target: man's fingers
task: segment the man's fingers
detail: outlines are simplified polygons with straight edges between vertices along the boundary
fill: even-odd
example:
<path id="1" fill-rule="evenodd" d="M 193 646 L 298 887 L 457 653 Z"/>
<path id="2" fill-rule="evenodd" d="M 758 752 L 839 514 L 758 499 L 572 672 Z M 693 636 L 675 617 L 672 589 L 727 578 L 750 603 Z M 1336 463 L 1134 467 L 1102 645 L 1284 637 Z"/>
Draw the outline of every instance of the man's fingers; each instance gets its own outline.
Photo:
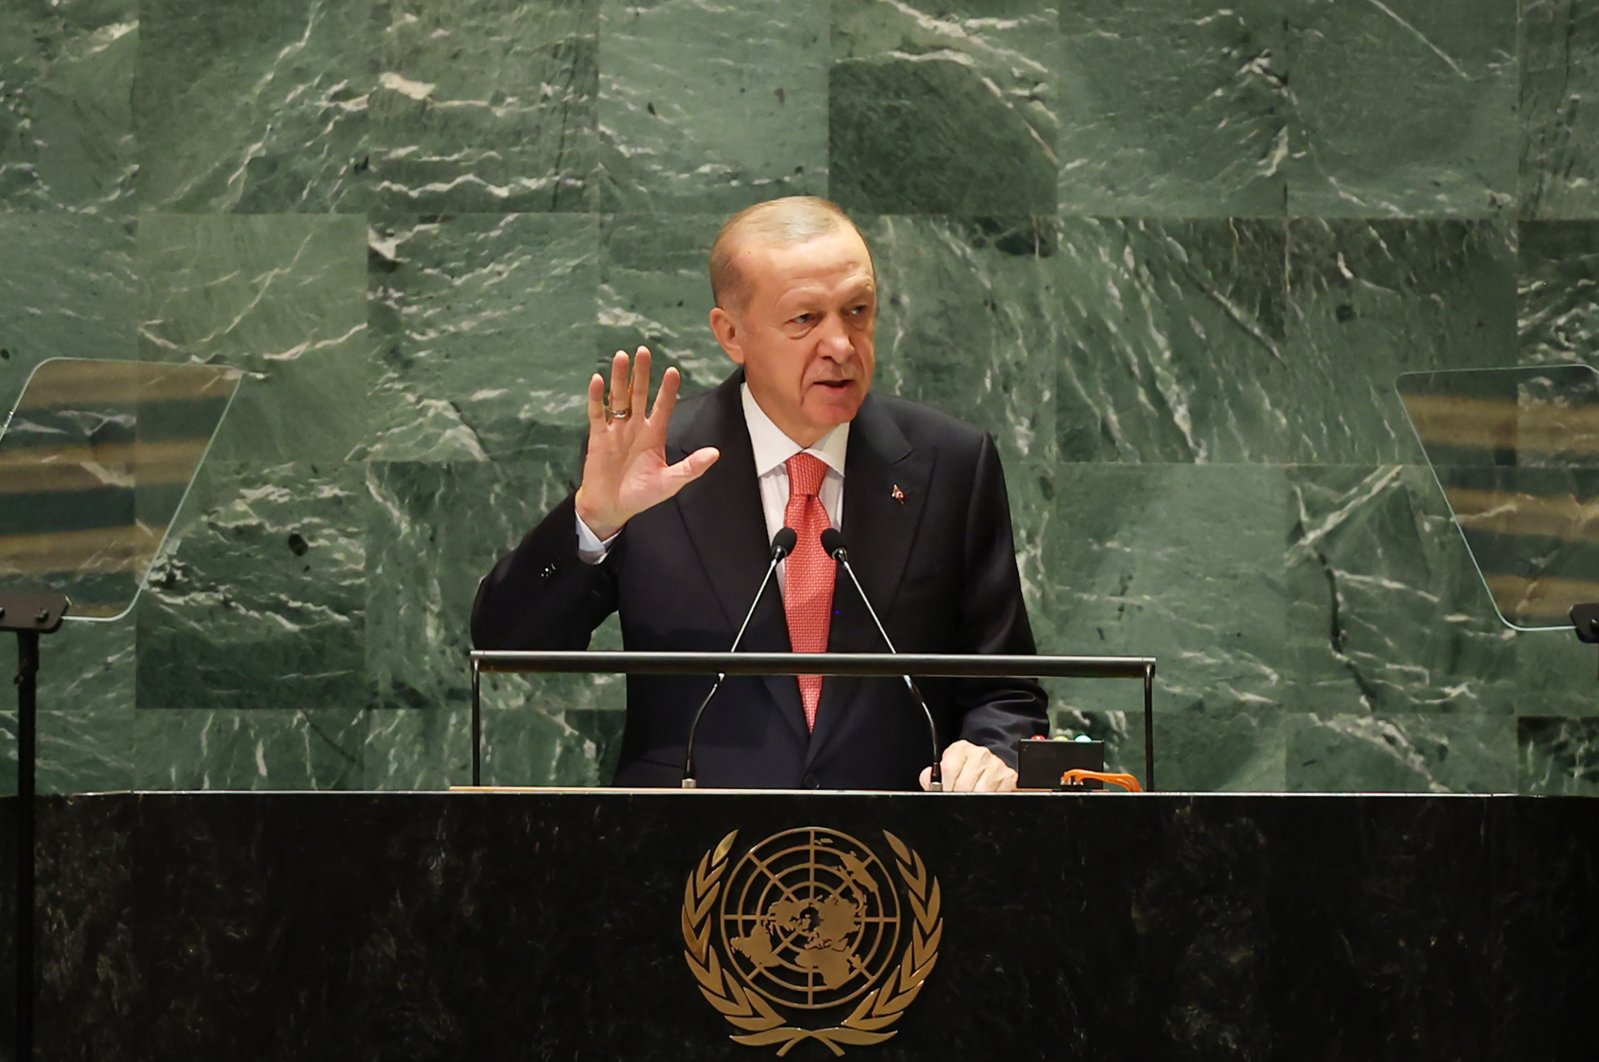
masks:
<path id="1" fill-rule="evenodd" d="M 975 747 L 963 739 L 953 743 L 945 749 L 940 761 L 943 787 L 945 791 L 969 791 L 971 786 L 975 781 L 975 774 L 969 774 L 969 764 Z"/>
<path id="2" fill-rule="evenodd" d="M 953 743 L 945 749 L 940 761 L 943 789 L 948 792 L 1003 792 L 1015 790 L 1016 773 L 991 751 L 962 739 Z M 921 787 L 925 790 L 930 786 L 930 769 L 923 769 L 919 777 Z"/>
<path id="3" fill-rule="evenodd" d="M 962 739 L 953 743 L 945 749 L 940 765 L 945 791 L 968 792 L 995 792 L 1014 787 L 1014 772 L 992 751 Z"/>
<path id="4" fill-rule="evenodd" d="M 624 351 L 618 350 L 612 359 L 608 405 L 609 409 L 615 411 L 628 409 L 628 392 L 629 358 Z"/>
<path id="5" fill-rule="evenodd" d="M 922 768 L 918 780 L 923 791 L 929 791 L 931 783 L 931 767 Z"/>
<path id="6" fill-rule="evenodd" d="M 594 425 L 603 421 L 604 415 L 604 393 L 605 383 L 600 374 L 596 373 L 591 376 L 587 396 L 587 413 L 590 424 Z"/>
<path id="7" fill-rule="evenodd" d="M 983 759 L 972 749 L 968 749 L 959 762 L 952 785 L 946 783 L 946 788 L 951 788 L 959 792 L 971 792 L 976 791 L 983 769 Z"/>
<path id="8" fill-rule="evenodd" d="M 976 784 L 975 792 L 1003 792 L 1014 789 L 1015 773 L 996 756 L 990 756 L 987 761 Z"/>
<path id="9" fill-rule="evenodd" d="M 946 775 L 946 789 L 962 792 L 1000 792 L 1014 787 L 1014 773 L 996 756 L 986 750 L 976 750 L 964 758 L 952 780 Z"/>
<path id="10" fill-rule="evenodd" d="M 674 495 L 685 486 L 701 476 L 719 459 L 719 451 L 712 447 L 706 447 L 692 453 L 676 464 L 669 467 L 667 471 L 674 481 L 670 493 L 667 497 Z"/>
<path id="11" fill-rule="evenodd" d="M 942 789 L 947 792 L 955 790 L 955 782 L 959 775 L 960 767 L 965 760 L 960 747 L 961 742 L 956 742 L 946 748 L 939 759 Z"/>
<path id="12" fill-rule="evenodd" d="M 648 409 L 648 401 L 651 373 L 652 357 L 648 348 L 641 345 L 636 350 L 631 373 L 631 386 L 626 408 L 632 409 L 639 418 L 644 417 Z"/>
<path id="13" fill-rule="evenodd" d="M 665 372 L 650 415 L 650 421 L 662 430 L 669 424 L 676 402 L 681 384 L 681 373 L 674 367 L 669 367 Z"/>

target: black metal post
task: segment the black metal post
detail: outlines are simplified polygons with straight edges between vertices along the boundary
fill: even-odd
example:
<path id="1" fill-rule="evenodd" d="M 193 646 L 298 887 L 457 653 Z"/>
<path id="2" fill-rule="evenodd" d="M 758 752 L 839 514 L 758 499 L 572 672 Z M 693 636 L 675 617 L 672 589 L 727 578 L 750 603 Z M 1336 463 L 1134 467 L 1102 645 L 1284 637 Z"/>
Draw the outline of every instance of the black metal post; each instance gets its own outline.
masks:
<path id="1" fill-rule="evenodd" d="M 1145 739 L 1145 756 L 1146 776 L 1144 784 L 1145 791 L 1156 792 L 1155 771 L 1155 749 L 1153 729 L 1153 681 L 1156 666 L 1152 660 L 1146 667 L 1143 675 Z"/>
<path id="2" fill-rule="evenodd" d="M 18 723 L 17 776 L 18 814 L 16 860 L 16 1022 L 18 1062 L 29 1062 L 32 1056 L 32 1035 L 33 985 L 35 965 L 34 926 L 35 882 L 36 702 L 40 639 L 38 632 L 19 630 L 17 634 L 19 663 L 15 681 L 18 693 Z"/>
<path id="3" fill-rule="evenodd" d="M 481 669 L 475 658 L 471 663 L 471 690 L 472 694 L 471 717 L 472 759 L 472 786 L 481 786 Z"/>
<path id="4" fill-rule="evenodd" d="M 35 846 L 37 691 L 41 635 L 56 632 L 70 603 L 64 595 L 53 593 L 18 592 L 0 594 L 0 631 L 15 631 L 18 641 L 18 668 L 14 681 L 17 690 L 18 720 L 17 775 L 18 815 L 16 863 L 16 1062 L 32 1062 L 34 990 L 36 972 L 35 925 L 36 850 Z"/>

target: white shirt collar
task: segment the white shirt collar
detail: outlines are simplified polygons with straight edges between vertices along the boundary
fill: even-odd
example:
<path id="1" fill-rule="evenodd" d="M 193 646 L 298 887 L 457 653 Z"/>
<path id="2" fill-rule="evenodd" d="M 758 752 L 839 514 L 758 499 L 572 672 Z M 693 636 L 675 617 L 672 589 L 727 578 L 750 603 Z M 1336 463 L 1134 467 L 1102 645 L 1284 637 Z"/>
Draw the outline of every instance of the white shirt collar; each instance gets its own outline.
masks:
<path id="1" fill-rule="evenodd" d="M 741 383 L 741 398 L 745 420 L 752 444 L 757 475 L 762 476 L 782 466 L 791 457 L 802 450 L 818 457 L 840 476 L 844 474 L 846 450 L 850 424 L 846 422 L 835 426 L 810 447 L 802 447 L 788 437 L 769 417 L 754 398 L 747 382 Z"/>

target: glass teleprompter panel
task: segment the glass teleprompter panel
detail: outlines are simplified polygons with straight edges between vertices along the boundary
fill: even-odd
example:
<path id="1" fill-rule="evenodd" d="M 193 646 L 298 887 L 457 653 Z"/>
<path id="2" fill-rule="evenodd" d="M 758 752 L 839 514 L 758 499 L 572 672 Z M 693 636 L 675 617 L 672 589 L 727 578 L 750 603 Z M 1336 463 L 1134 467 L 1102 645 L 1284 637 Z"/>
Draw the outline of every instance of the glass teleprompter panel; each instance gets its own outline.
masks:
<path id="1" fill-rule="evenodd" d="M 239 371 L 210 365 L 58 358 L 38 364 L 0 434 L 0 589 L 61 591 L 71 599 L 70 620 L 112 620 L 127 614 L 238 388 Z"/>
<path id="2" fill-rule="evenodd" d="M 1406 373 L 1395 385 L 1413 428 L 1496 609 L 1504 624 L 1519 630 L 1569 629 L 1568 615 L 1573 605 L 1599 601 L 1599 371 L 1585 365 Z"/>

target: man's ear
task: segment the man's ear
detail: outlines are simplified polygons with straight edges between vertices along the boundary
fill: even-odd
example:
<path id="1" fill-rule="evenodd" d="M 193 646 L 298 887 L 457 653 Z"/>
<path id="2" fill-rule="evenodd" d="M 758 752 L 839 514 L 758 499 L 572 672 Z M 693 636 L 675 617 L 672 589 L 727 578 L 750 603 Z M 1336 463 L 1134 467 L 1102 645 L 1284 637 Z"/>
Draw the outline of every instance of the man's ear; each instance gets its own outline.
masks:
<path id="1" fill-rule="evenodd" d="M 738 365 L 743 365 L 745 360 L 741 339 L 741 331 L 736 320 L 729 312 L 718 306 L 710 311 L 709 322 L 716 339 L 732 361 Z"/>

